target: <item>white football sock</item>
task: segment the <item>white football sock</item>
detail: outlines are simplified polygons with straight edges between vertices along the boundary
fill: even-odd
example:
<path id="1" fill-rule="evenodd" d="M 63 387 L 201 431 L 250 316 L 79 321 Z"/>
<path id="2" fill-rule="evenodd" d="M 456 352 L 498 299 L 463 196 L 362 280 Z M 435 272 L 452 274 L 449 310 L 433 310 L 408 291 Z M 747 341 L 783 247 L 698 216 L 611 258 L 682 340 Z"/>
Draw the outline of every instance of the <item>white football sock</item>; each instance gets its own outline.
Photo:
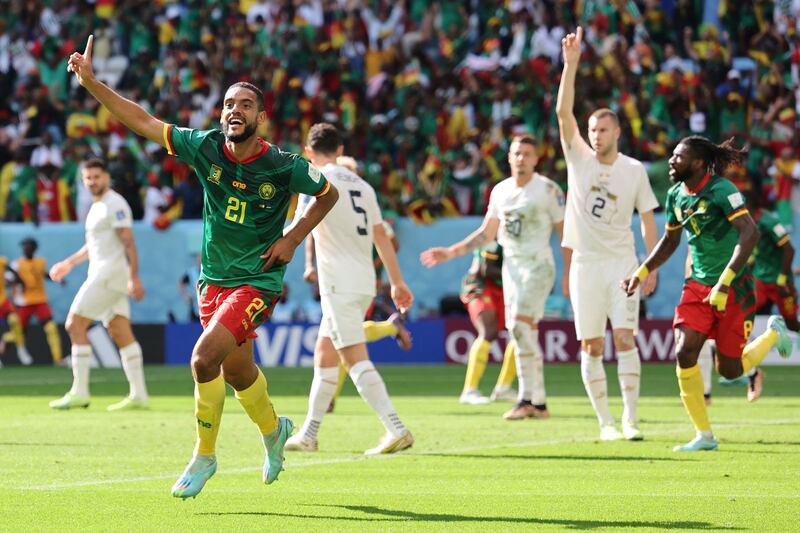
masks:
<path id="1" fill-rule="evenodd" d="M 300 435 L 309 440 L 315 440 L 323 418 L 335 393 L 338 381 L 338 366 L 324 368 L 315 366 L 308 403 L 308 412 L 306 418 L 300 431 Z"/>
<path id="2" fill-rule="evenodd" d="M 72 345 L 71 350 L 71 362 L 73 373 L 73 384 L 70 393 L 77 396 L 85 397 L 89 397 L 89 377 L 92 352 L 91 345 Z"/>
<path id="3" fill-rule="evenodd" d="M 614 425 L 614 419 L 610 413 L 608 405 L 607 383 L 605 371 L 603 365 L 602 356 L 594 357 L 583 351 L 581 353 L 581 375 L 587 394 L 596 413 L 601 426 Z"/>
<path id="4" fill-rule="evenodd" d="M 636 425 L 637 415 L 637 405 L 640 392 L 641 370 L 641 363 L 638 350 L 635 346 L 632 350 L 617 352 L 618 367 L 617 368 L 619 381 L 624 407 L 622 418 L 622 422 L 632 425 Z"/>
<path id="5" fill-rule="evenodd" d="M 130 387 L 129 397 L 136 400 L 145 401 L 148 397 L 144 378 L 142 350 L 139 342 L 134 342 L 119 349 L 124 372 L 129 382 L 129 389 Z"/>
<path id="6" fill-rule="evenodd" d="M 394 435 L 399 435 L 407 430 L 397 414 L 390 400 L 383 380 L 371 361 L 365 360 L 351 366 L 350 375 L 359 393 L 362 397 L 378 415 L 387 431 Z"/>

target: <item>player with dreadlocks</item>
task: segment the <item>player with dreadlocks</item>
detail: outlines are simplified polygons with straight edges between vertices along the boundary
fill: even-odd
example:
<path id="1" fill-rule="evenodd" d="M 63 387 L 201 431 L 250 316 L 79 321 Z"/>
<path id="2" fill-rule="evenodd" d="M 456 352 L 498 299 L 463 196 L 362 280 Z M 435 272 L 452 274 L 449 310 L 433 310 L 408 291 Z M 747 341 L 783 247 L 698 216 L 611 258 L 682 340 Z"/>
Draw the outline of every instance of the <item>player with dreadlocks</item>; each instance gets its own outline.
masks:
<path id="1" fill-rule="evenodd" d="M 748 344 L 755 307 L 754 281 L 746 262 L 759 240 L 759 232 L 746 207 L 744 198 L 732 182 L 719 176 L 729 164 L 742 158 L 744 151 L 734 148 L 731 138 L 718 146 L 704 137 L 692 136 L 681 140 L 669 161 L 671 179 L 676 183 L 668 192 L 665 209 L 667 221 L 665 233 L 651 254 L 632 276 L 622 282 L 623 289 L 630 295 L 647 275 L 666 261 L 680 244 L 682 229 L 686 230 L 692 260 L 691 275 L 684 285 L 673 323 L 678 377 L 681 398 L 697 432 L 696 437 L 686 444 L 674 447 L 674 451 L 716 450 L 718 444 L 712 432 L 703 396 L 703 383 L 698 362 L 698 355 L 706 339 L 717 339 L 717 370 L 725 378 L 735 378 L 757 367 L 774 345 L 783 358 L 791 355 L 792 347 L 784 320 L 779 316 L 770 316 L 767 331 Z"/>

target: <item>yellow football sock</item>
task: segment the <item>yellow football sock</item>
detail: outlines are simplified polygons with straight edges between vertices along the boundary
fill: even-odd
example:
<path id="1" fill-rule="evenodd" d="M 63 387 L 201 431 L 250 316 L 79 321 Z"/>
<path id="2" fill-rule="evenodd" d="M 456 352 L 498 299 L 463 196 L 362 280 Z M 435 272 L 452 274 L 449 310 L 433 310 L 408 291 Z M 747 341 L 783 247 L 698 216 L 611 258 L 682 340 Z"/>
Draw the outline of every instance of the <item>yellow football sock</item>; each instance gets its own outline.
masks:
<path id="1" fill-rule="evenodd" d="M 202 455 L 213 455 L 215 451 L 215 445 L 224 404 L 226 391 L 224 379 L 221 374 L 211 381 L 204 383 L 195 382 L 195 413 L 197 424 L 197 441 L 195 453 Z"/>
<path id="2" fill-rule="evenodd" d="M 259 368 L 257 377 L 254 383 L 249 387 L 241 391 L 235 391 L 235 395 L 253 422 L 256 424 L 263 435 L 267 435 L 273 432 L 276 428 L 278 424 L 278 419 L 267 391 L 267 382 L 261 370 Z"/>
<path id="3" fill-rule="evenodd" d="M 333 396 L 332 401 L 336 400 L 339 396 L 348 375 L 347 371 L 344 366 L 340 360 L 338 367 L 338 379 L 336 388 Z"/>
<path id="4" fill-rule="evenodd" d="M 56 323 L 52 320 L 46 323 L 43 327 L 54 363 L 59 363 L 62 358 L 62 349 L 61 340 Z"/>
<path id="5" fill-rule="evenodd" d="M 500 373 L 498 377 L 496 387 L 511 387 L 516 377 L 516 354 L 515 345 L 513 341 L 509 339 L 504 354 L 503 362 Z"/>
<path id="6" fill-rule="evenodd" d="M 367 321 L 363 322 L 363 326 L 367 342 L 371 342 L 379 340 L 386 337 L 393 337 L 397 335 L 398 331 L 395 325 L 387 320 L 381 322 Z"/>
<path id="7" fill-rule="evenodd" d="M 779 337 L 778 333 L 772 329 L 767 329 L 766 331 L 745 346 L 742 356 L 742 364 L 745 374 L 760 364 L 777 341 Z"/>
<path id="8" fill-rule="evenodd" d="M 8 316 L 8 322 L 10 330 L 7 334 L 10 334 L 10 339 L 15 343 L 18 348 L 25 346 L 25 336 L 20 321 L 18 317 L 15 313 L 10 313 Z"/>
<path id="9" fill-rule="evenodd" d="M 489 352 L 491 344 L 488 340 L 479 337 L 473 343 L 470 349 L 468 365 L 464 385 L 464 390 L 477 389 L 480 381 L 485 371 L 488 360 Z"/>
<path id="10" fill-rule="evenodd" d="M 704 400 L 704 387 L 699 365 L 684 369 L 677 366 L 677 374 L 681 399 L 697 431 L 702 432 L 706 432 L 710 431 L 710 424 Z"/>

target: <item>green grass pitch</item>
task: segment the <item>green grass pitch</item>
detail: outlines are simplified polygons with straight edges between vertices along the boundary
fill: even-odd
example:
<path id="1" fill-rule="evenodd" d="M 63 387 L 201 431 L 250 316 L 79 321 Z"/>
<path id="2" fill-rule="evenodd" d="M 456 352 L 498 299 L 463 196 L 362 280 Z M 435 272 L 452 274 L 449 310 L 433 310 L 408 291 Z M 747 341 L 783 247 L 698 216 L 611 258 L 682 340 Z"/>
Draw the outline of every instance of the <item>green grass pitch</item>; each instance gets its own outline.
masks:
<path id="1" fill-rule="evenodd" d="M 271 487 L 261 484 L 262 446 L 257 431 L 229 390 L 217 450 L 220 469 L 195 500 L 180 501 L 170 496 L 170 488 L 191 455 L 194 442 L 192 382 L 187 368 L 146 367 L 153 408 L 147 412 L 107 413 L 105 407 L 128 392 L 121 370 L 92 370 L 93 404 L 86 410 L 51 412 L 46 403 L 67 391 L 72 376 L 67 368 L 3 368 L 0 378 L 0 531 L 426 531 L 549 531 L 553 530 L 632 531 L 799 531 L 800 522 L 800 368 L 767 368 L 764 397 L 753 405 L 746 403 L 744 387 L 716 387 L 710 417 L 721 446 L 719 452 L 673 454 L 672 446 L 692 438 L 693 431 L 679 400 L 673 366 L 644 366 L 640 415 L 645 442 L 597 442 L 598 427 L 575 365 L 546 367 L 551 419 L 506 422 L 499 416 L 510 405 L 464 406 L 457 403 L 464 367 L 381 367 L 396 408 L 416 437 L 414 448 L 399 455 L 365 459 L 361 452 L 376 444 L 383 428 L 349 383 L 333 414 L 326 417 L 321 430 L 319 453 L 287 452 L 286 470 Z M 312 372 L 308 369 L 266 369 L 276 410 L 302 424 Z M 621 410 L 614 365 L 607 365 L 613 413 L 618 417 Z M 487 393 L 499 368 L 491 366 L 482 382 Z"/>

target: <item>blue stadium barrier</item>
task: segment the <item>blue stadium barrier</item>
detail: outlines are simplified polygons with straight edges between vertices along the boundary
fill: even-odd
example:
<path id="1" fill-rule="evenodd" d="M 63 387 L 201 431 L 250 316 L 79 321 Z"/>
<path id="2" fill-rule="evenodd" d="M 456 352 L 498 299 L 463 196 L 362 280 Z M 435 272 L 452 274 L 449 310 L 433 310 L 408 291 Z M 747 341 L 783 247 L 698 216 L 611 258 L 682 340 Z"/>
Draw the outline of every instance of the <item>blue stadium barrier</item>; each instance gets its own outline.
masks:
<path id="1" fill-rule="evenodd" d="M 178 321 L 185 320 L 189 310 L 178 294 L 178 281 L 192 264 L 202 242 L 202 223 L 198 221 L 179 221 L 163 232 L 140 222 L 133 225 L 139 251 L 141 276 L 147 293 L 142 302 L 132 304 L 132 320 L 139 323 L 167 323 L 171 313 Z M 442 297 L 457 294 L 461 280 L 471 260 L 468 255 L 432 269 L 424 268 L 419 261 L 419 254 L 429 246 L 448 245 L 462 238 L 479 226 L 481 220 L 478 216 L 440 220 L 429 226 L 418 225 L 406 219 L 399 219 L 395 229 L 400 242 L 399 259 L 406 279 L 417 299 L 411 316 L 425 316 L 437 311 Z M 75 252 L 84 242 L 84 227 L 78 223 L 32 225 L 19 223 L 2 223 L 0 227 L 0 254 L 13 259 L 21 254 L 19 243 L 25 237 L 35 237 L 39 242 L 39 254 L 51 265 Z M 685 240 L 676 253 L 659 271 L 659 289 L 647 302 L 649 317 L 670 318 L 678 301 L 683 280 L 686 248 Z M 86 264 L 75 269 L 68 277 L 66 286 L 48 282 L 47 288 L 56 321 L 64 321 L 72 299 L 85 278 Z M 286 281 L 290 287 L 290 306 L 313 306 L 310 288 L 302 279 L 302 246 L 287 270 Z M 553 310 L 552 318 L 570 318 L 562 312 L 569 309 L 561 296 L 560 285 L 557 281 L 548 309 Z M 555 253 L 559 277 L 562 271 L 561 253 Z M 794 229 L 793 241 L 797 247 L 800 243 L 800 230 Z M 655 216 L 661 232 L 664 225 L 663 214 Z M 641 251 L 645 250 L 636 228 L 637 247 Z M 638 218 L 633 225 L 638 228 Z"/>

